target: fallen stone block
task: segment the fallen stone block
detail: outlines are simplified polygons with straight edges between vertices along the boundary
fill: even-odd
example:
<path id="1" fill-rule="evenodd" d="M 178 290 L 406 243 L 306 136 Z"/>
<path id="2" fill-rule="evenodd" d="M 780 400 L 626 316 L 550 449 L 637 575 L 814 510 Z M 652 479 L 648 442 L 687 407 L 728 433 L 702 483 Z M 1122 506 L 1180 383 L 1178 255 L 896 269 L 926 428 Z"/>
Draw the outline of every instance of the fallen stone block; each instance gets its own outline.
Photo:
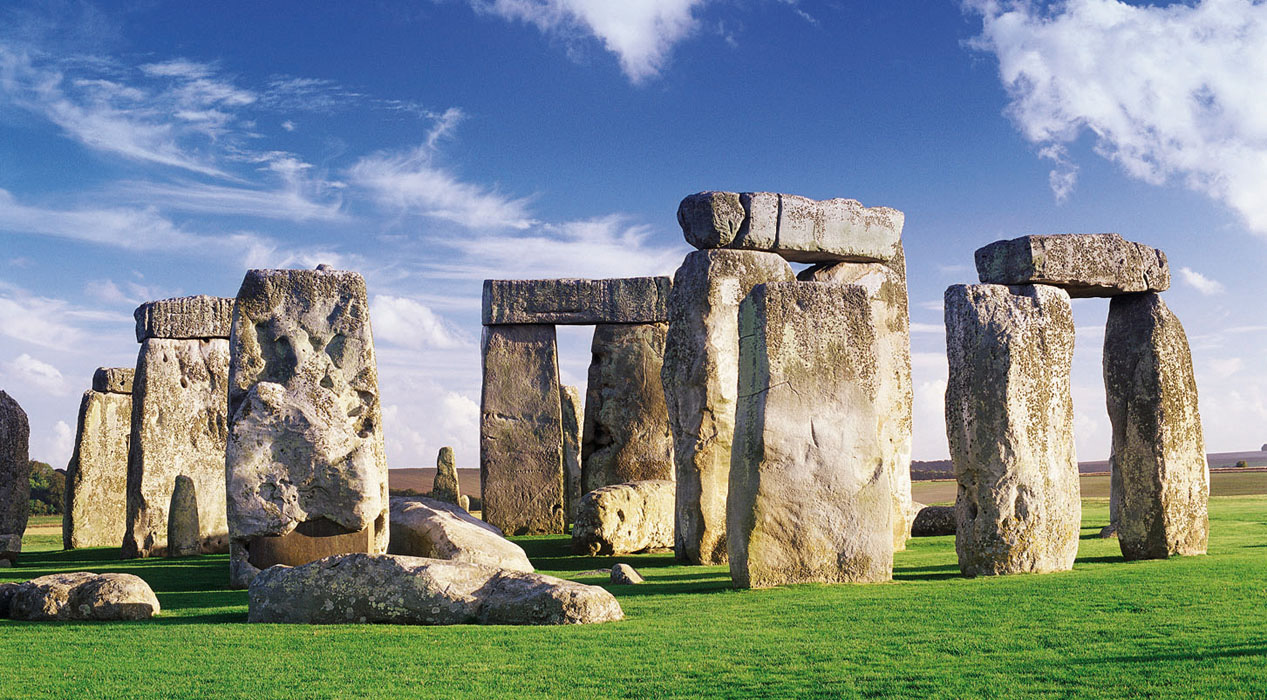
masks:
<path id="1" fill-rule="evenodd" d="M 610 579 L 612 584 L 617 585 L 634 585 L 644 583 L 645 579 L 631 566 L 627 564 L 621 563 L 614 566 L 611 570 Z"/>
<path id="2" fill-rule="evenodd" d="M 956 514 L 954 506 L 925 506 L 919 510 L 911 526 L 911 537 L 917 537 L 956 535 Z"/>
<path id="3" fill-rule="evenodd" d="M 483 325 L 528 324 L 567 325 L 589 325 L 619 323 L 659 323 L 667 320 L 667 303 L 672 281 L 667 277 L 642 277 L 638 278 L 595 279 L 501 280 L 485 280 L 483 292 Z"/>
<path id="4" fill-rule="evenodd" d="M 391 498 L 389 521 L 391 534 L 387 553 L 455 561 L 516 571 L 533 572 L 533 566 L 522 548 L 506 539 L 496 528 L 473 517 L 458 506 L 423 497 Z"/>
<path id="5" fill-rule="evenodd" d="M 974 256 L 981 283 L 1009 285 L 1044 284 L 1064 288 L 1071 297 L 1100 297 L 1139 292 L 1164 291 L 1170 287 L 1170 275 L 1165 253 L 1145 245 L 1128 241 L 1116 233 L 1087 234 L 1033 235 L 992 243 L 977 250 Z"/>
<path id="6" fill-rule="evenodd" d="M 469 624 L 537 625 L 594 623 L 621 620 L 624 616 L 616 599 L 604 589 L 546 576 L 441 560 L 382 554 L 357 554 L 335 555 L 297 567 L 275 566 L 256 575 L 249 588 L 249 622 L 312 624 L 360 623 L 436 625 Z"/>
<path id="7" fill-rule="evenodd" d="M 572 547 L 574 554 L 607 555 L 634 553 L 653 549 L 673 547 L 674 541 L 674 519 L 675 483 L 667 480 L 647 480 L 607 486 L 591 491 L 581 498 L 572 532 Z"/>
<path id="8" fill-rule="evenodd" d="M 0 617 L 29 621 L 110 621 L 147 619 L 160 612 L 160 605 L 152 590 L 144 580 L 131 574 L 116 573 L 96 574 L 85 572 L 74 572 L 40 577 L 23 583 L 6 585 L 7 590 L 0 590 Z"/>

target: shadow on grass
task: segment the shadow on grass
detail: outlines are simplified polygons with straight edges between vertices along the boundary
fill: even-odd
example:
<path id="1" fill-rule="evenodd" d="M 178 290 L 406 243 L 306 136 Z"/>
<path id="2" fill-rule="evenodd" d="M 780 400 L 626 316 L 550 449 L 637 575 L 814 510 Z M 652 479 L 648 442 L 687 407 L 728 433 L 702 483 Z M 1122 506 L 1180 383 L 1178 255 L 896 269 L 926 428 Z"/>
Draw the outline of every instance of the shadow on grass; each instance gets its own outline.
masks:
<path id="1" fill-rule="evenodd" d="M 1121 663 L 1153 663 L 1161 661 L 1177 661 L 1182 662 L 1215 660 L 1225 658 L 1253 657 L 1258 656 L 1267 657 L 1267 647 L 1261 642 L 1251 642 L 1243 644 L 1223 646 L 1215 649 L 1199 651 L 1187 651 L 1180 653 L 1162 653 L 1107 657 L 1086 658 L 1073 662 L 1080 665 L 1091 665 Z"/>
<path id="2" fill-rule="evenodd" d="M 906 580 L 915 581 L 931 581 L 952 579 L 963 577 L 957 564 L 942 565 L 918 567 L 895 567 L 893 571 L 893 580 L 898 581 Z"/>
<path id="3" fill-rule="evenodd" d="M 1074 564 L 1103 563 L 1122 563 L 1126 561 L 1125 558 L 1120 555 L 1110 555 L 1108 556 L 1097 556 L 1077 557 Z"/>

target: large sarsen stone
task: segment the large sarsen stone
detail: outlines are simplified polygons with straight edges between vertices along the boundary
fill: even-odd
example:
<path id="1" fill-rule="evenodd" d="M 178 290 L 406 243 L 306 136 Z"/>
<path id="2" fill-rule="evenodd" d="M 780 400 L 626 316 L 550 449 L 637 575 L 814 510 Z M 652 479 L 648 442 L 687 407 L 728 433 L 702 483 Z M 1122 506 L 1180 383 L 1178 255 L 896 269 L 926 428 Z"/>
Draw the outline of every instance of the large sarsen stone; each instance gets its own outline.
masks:
<path id="1" fill-rule="evenodd" d="M 4 391 L 0 391 L 0 562 L 0 566 L 15 563 L 21 550 L 21 542 L 28 522 L 30 485 L 29 438 L 29 424 L 26 414 L 17 402 Z"/>
<path id="2" fill-rule="evenodd" d="M 485 280 L 483 294 L 483 321 L 484 325 L 511 324 L 586 325 L 612 323 L 657 323 L 667 320 L 667 301 L 672 281 L 666 277 L 605 279 Z"/>
<path id="3" fill-rule="evenodd" d="M 1009 285 L 1044 284 L 1062 287 L 1072 297 L 1112 296 L 1124 293 L 1167 290 L 1170 284 L 1170 275 L 1165 253 L 1142 244 L 1128 241 L 1116 233 L 1087 234 L 1033 235 L 992 243 L 977 250 L 974 256 L 981 283 Z"/>
<path id="4" fill-rule="evenodd" d="M 1182 325 L 1157 293 L 1118 296 L 1111 301 L 1104 343 L 1103 363 L 1108 411 L 1114 431 L 1111 460 L 1113 500 L 1117 506 L 1115 524 L 1121 550 L 1126 559 L 1163 558 L 1172 555 L 1204 554 L 1207 550 L 1209 479 L 1196 385 L 1188 342 Z"/>
<path id="5" fill-rule="evenodd" d="M 533 566 L 522 548 L 506 539 L 498 529 L 473 517 L 459 506 L 423 497 L 391 498 L 389 553 L 449 560 L 518 571 L 533 572 Z"/>
<path id="6" fill-rule="evenodd" d="M 674 460 L 677 478 L 675 551 L 678 559 L 697 564 L 717 564 L 726 562 L 726 501 L 737 394 L 739 330 L 738 305 L 756 284 L 796 279 L 787 262 L 773 253 L 732 250 L 704 250 L 690 253 L 675 274 L 663 367 L 661 374 L 675 448 Z"/>
<path id="7" fill-rule="evenodd" d="M 1069 298 L 1063 290 L 1049 286 L 955 285 L 944 294 L 949 376 L 946 398 L 947 434 L 958 485 L 956 546 L 961 571 L 968 576 L 1069 570 L 1077 553 L 1081 513 L 1079 482 L 1074 445 L 1070 374 L 1075 330 Z"/>
<path id="8" fill-rule="evenodd" d="M 645 480 L 606 486 L 589 492 L 581 499 L 572 533 L 572 548 L 575 553 L 593 555 L 625 554 L 674 546 L 675 483 L 670 480 Z"/>
<path id="9" fill-rule="evenodd" d="M 727 526 L 730 570 L 735 587 L 756 588 L 807 582 L 877 582 L 891 579 L 894 553 L 892 489 L 888 450 L 881 437 L 876 333 L 865 288 L 860 286 L 810 282 L 758 284 L 741 305 L 738 404 L 731 466 Z"/>
<path id="10" fill-rule="evenodd" d="M 160 612 L 160 605 L 150 586 L 142 579 L 132 574 L 116 573 L 97 574 L 86 572 L 71 572 L 40 577 L 14 586 L 0 598 L 8 597 L 7 611 L 0 599 L 0 617 L 29 621 L 110 621 L 147 619 Z"/>
<path id="11" fill-rule="evenodd" d="M 67 467 L 62 537 L 65 549 L 85 547 L 119 547 L 126 533 L 128 457 L 131 431 L 132 398 L 130 393 L 106 393 L 98 391 L 86 391 L 81 399 L 74 450 Z M 131 369 L 127 384 L 131 390 Z"/>

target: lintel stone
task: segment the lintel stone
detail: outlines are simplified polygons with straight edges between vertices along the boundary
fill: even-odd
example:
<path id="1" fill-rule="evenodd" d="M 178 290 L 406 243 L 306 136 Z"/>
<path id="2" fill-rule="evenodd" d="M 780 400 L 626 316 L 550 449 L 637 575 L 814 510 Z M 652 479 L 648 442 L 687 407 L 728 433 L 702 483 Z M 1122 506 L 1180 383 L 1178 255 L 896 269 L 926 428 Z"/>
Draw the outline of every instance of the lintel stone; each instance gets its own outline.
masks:
<path id="1" fill-rule="evenodd" d="M 994 242 L 977 250 L 974 258 L 981 283 L 1009 285 L 1044 284 L 1064 288 L 1072 298 L 1115 296 L 1130 293 L 1166 291 L 1170 285 L 1170 272 L 1164 252 L 1146 245 L 1129 241 L 1116 233 L 1035 235 Z"/>
<path id="2" fill-rule="evenodd" d="M 131 394 L 132 390 L 135 372 L 135 368 L 107 368 L 103 367 L 97 369 L 94 374 L 92 386 L 93 391 L 104 393 Z"/>
<path id="3" fill-rule="evenodd" d="M 483 291 L 483 325 L 547 324 L 552 325 L 588 325 L 614 323 L 655 323 L 668 321 L 667 303 L 672 284 L 670 277 L 640 277 L 636 278 L 593 279 L 499 280 L 485 280 Z"/>
<path id="4" fill-rule="evenodd" d="M 149 338 L 188 339 L 228 338 L 230 333 L 234 299 L 201 295 L 148 302 L 138 307 L 135 312 L 137 343 Z"/>

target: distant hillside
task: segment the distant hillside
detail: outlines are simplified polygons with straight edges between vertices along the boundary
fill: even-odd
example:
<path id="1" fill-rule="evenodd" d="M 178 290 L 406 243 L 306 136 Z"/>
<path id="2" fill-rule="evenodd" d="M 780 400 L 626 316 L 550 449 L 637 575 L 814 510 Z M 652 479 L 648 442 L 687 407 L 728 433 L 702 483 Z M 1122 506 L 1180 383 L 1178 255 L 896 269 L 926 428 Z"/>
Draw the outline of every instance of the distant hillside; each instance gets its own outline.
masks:
<path id="1" fill-rule="evenodd" d="M 1267 467 L 1267 451 L 1255 451 L 1207 453 L 1207 461 L 1211 469 L 1236 467 L 1238 462 L 1245 461 L 1247 467 Z M 911 479 L 916 480 L 954 479 L 953 467 L 950 460 L 916 461 L 911 464 Z M 1108 460 L 1079 461 L 1079 472 L 1083 474 L 1109 473 L 1110 469 Z"/>
<path id="2" fill-rule="evenodd" d="M 420 468 L 388 469 L 389 489 L 412 489 L 420 493 L 426 493 L 431 490 L 434 480 L 436 471 L 436 467 Z M 460 492 L 470 496 L 480 496 L 480 482 L 479 469 L 457 468 Z"/>

